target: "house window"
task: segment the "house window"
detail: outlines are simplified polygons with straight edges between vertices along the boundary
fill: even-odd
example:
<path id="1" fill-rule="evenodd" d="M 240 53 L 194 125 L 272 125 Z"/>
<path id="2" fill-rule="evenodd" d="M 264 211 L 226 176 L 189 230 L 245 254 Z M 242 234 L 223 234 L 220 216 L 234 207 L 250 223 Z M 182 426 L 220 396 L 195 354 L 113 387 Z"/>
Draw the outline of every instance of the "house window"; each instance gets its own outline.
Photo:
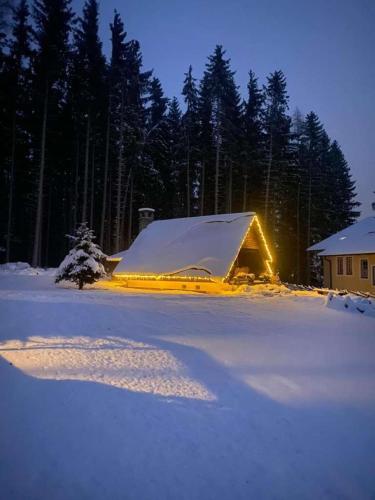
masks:
<path id="1" fill-rule="evenodd" d="M 343 257 L 337 257 L 337 275 L 343 275 Z"/>
<path id="2" fill-rule="evenodd" d="M 363 279 L 368 279 L 368 260 L 366 259 L 361 259 L 360 262 L 360 277 Z"/>
<path id="3" fill-rule="evenodd" d="M 375 286 L 375 266 L 372 266 L 372 285 Z"/>
<path id="4" fill-rule="evenodd" d="M 350 256 L 346 257 L 346 275 L 351 275 L 353 274 L 352 263 L 352 258 L 353 257 Z"/>

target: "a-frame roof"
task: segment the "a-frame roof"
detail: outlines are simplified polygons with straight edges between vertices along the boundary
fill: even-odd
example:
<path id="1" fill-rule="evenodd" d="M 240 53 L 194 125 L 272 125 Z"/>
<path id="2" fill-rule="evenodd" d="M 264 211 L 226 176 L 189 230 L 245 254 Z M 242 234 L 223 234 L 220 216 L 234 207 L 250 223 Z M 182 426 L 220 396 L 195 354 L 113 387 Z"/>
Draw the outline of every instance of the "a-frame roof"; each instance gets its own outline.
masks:
<path id="1" fill-rule="evenodd" d="M 252 222 L 256 219 L 256 215 L 252 211 L 243 213 L 215 215 L 154 221 L 141 232 L 128 250 L 113 256 L 122 259 L 116 268 L 115 274 L 144 275 L 175 275 L 220 278 L 224 279 L 230 270 L 233 262 L 236 258 Z"/>

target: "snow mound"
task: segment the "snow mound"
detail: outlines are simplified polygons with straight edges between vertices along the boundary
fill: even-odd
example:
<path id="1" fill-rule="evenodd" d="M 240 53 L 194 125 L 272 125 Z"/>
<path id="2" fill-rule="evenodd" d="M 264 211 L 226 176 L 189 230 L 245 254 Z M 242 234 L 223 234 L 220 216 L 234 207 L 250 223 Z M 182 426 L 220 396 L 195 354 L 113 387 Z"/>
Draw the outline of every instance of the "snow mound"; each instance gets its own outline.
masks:
<path id="1" fill-rule="evenodd" d="M 29 263 L 23 262 L 9 262 L 11 263 L 0 264 L 0 273 L 7 274 L 14 274 L 21 275 L 34 276 L 42 274 L 47 275 L 51 275 L 51 276 L 55 274 L 56 270 L 55 268 L 35 268 L 31 267 Z"/>
<path id="2" fill-rule="evenodd" d="M 366 316 L 375 317 L 375 303 L 373 299 L 347 294 L 349 295 L 338 295 L 333 292 L 329 292 L 326 298 L 325 305 L 330 308 L 335 310 L 344 311 L 355 313 L 365 314 Z"/>
<path id="3" fill-rule="evenodd" d="M 249 294 L 253 296 L 262 296 L 285 295 L 289 295 L 293 292 L 284 285 L 274 284 L 256 284 L 254 285 L 248 285 L 250 286 L 245 285 L 239 289 L 241 290 L 239 291 Z"/>

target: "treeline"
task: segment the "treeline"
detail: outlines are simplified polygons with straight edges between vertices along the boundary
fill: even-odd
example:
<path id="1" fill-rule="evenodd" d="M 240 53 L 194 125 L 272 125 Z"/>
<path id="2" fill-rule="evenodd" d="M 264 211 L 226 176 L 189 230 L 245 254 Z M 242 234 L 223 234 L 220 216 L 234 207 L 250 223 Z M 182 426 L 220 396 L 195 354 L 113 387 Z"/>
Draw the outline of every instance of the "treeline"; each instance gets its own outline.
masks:
<path id="1" fill-rule="evenodd" d="M 128 39 L 121 16 L 116 11 L 110 27 L 112 48 L 109 60 L 104 55 L 98 33 L 98 1 L 87 0 L 80 18 L 73 12 L 69 0 L 34 0 L 31 5 L 22 0 L 15 6 L 9 31 L 0 35 L 0 149 L 1 183 L 0 232 L 3 261 L 26 260 L 35 265 L 57 265 L 67 251 L 66 233 L 72 233 L 78 222 L 85 221 L 94 229 L 105 252 L 111 254 L 127 247 L 138 233 L 137 210 L 144 205 L 154 207 L 157 219 L 255 210 L 261 217 L 273 246 L 279 272 L 284 279 L 306 281 L 316 280 L 314 262 L 307 262 L 306 247 L 351 223 L 356 216 L 355 189 L 346 160 L 337 142 L 329 138 L 315 113 L 289 115 L 286 77 L 280 70 L 271 73 L 262 87 L 254 73 L 250 71 L 246 98 L 241 98 L 230 63 L 220 45 L 209 57 L 201 81 L 196 80 L 190 65 L 182 81 L 181 98 L 167 99 L 157 76 L 143 68 L 139 42 Z"/>

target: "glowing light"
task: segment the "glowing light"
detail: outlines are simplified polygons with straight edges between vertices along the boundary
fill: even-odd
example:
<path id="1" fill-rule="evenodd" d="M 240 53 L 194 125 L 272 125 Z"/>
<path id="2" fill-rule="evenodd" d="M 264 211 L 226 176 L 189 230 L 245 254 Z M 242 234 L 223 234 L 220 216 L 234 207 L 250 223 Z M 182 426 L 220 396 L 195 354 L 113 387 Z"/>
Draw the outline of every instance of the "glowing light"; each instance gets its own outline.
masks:
<path id="1" fill-rule="evenodd" d="M 272 255 L 270 251 L 265 237 L 260 224 L 258 217 L 255 215 L 251 220 L 239 247 L 238 251 L 233 260 L 225 277 L 222 281 L 224 282 L 228 281 L 231 275 L 233 268 L 238 257 L 239 253 L 245 242 L 247 237 L 249 234 L 251 229 L 254 222 L 256 222 L 259 233 L 268 258 L 265 259 L 265 263 L 269 274 L 273 275 L 273 270 L 271 264 L 273 261 Z"/>
<path id="2" fill-rule="evenodd" d="M 133 280 L 149 280 L 172 281 L 181 281 L 202 282 L 200 281 L 209 282 L 213 282 L 215 281 L 211 278 L 196 276 L 181 276 L 161 274 L 149 274 L 115 273 L 113 277 L 117 278 Z"/>
<path id="3" fill-rule="evenodd" d="M 216 277 L 191 276 L 171 274 L 141 273 L 113 273 L 113 278 L 116 280 L 131 281 L 141 281 L 145 283 L 147 281 L 160 283 L 164 281 L 171 283 L 171 282 L 202 283 L 210 283 L 214 284 L 219 282 L 224 283 L 228 282 L 232 273 L 236 261 L 239 253 L 244 244 L 247 237 L 248 236 L 253 225 L 255 223 L 263 245 L 266 255 L 265 263 L 267 272 L 271 275 L 273 275 L 272 263 L 273 259 L 267 241 L 260 224 L 258 217 L 255 214 L 252 218 L 239 246 L 236 254 L 229 267 L 229 270 L 224 278 Z M 149 287 L 153 287 L 152 282 Z M 187 291 L 193 291 L 191 289 Z"/>

